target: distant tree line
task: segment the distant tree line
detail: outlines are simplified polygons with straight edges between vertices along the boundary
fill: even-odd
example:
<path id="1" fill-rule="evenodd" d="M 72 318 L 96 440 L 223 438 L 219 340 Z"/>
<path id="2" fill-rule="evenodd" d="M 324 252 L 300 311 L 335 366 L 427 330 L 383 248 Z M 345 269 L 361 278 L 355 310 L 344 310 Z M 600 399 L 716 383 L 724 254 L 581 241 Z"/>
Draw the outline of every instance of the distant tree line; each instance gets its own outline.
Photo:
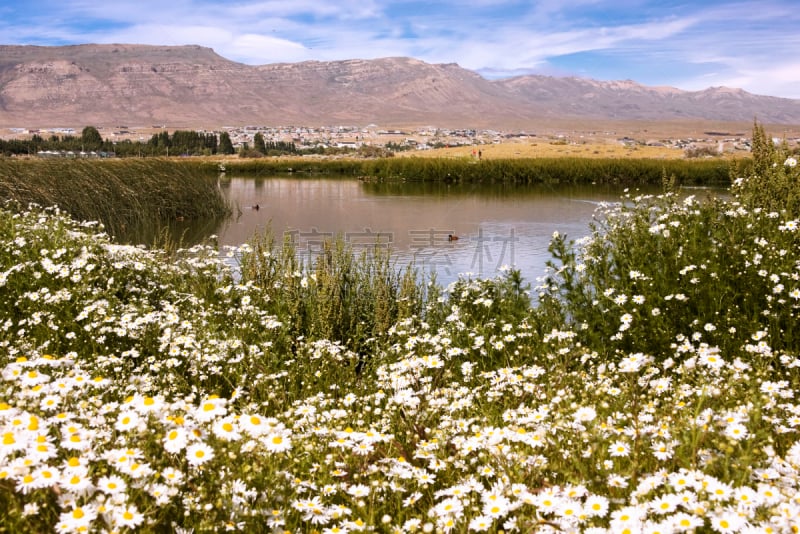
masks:
<path id="1" fill-rule="evenodd" d="M 80 136 L 70 135 L 51 135 L 48 139 L 36 133 L 28 139 L 20 139 L 0 140 L 0 155 L 35 155 L 42 151 L 72 152 L 76 154 L 83 152 L 94 152 L 101 155 L 112 155 L 118 157 L 186 156 L 223 154 L 228 155 L 236 153 L 228 132 L 217 133 L 202 133 L 194 131 L 177 130 L 171 133 L 165 131 L 155 134 L 147 141 L 122 140 L 113 142 L 103 138 L 96 127 L 86 126 Z M 293 143 L 265 141 L 260 132 L 255 138 L 261 138 L 255 149 L 262 155 L 278 155 L 299 153 Z"/>
<path id="2" fill-rule="evenodd" d="M 149 153 L 144 155 L 212 155 L 218 153 L 219 143 L 218 136 L 214 133 L 201 133 L 194 131 L 175 130 L 171 135 L 165 131 L 153 135 L 147 143 L 147 149 Z"/>
<path id="3" fill-rule="evenodd" d="M 177 130 L 171 133 L 164 131 L 152 135 L 149 140 L 134 141 L 130 140 L 112 141 L 103 138 L 97 128 L 88 125 L 82 131 L 81 135 L 51 135 L 47 139 L 36 133 L 28 139 L 20 139 L 0 140 L 0 155 L 6 156 L 17 155 L 36 155 L 41 152 L 52 151 L 61 153 L 72 152 L 76 157 L 82 152 L 89 153 L 93 152 L 101 156 L 126 157 L 155 157 L 172 156 L 231 155 L 236 153 L 228 132 L 214 133 L 204 133 L 188 130 Z M 298 148 L 294 142 L 268 141 L 259 131 L 254 137 L 252 144 L 244 143 L 238 150 L 239 157 L 254 158 L 270 156 L 316 154 L 323 155 L 336 155 L 353 154 L 359 157 L 371 158 L 392 157 L 396 151 L 405 150 L 411 147 L 390 142 L 386 147 L 365 145 L 358 148 L 315 145 Z"/>
<path id="4" fill-rule="evenodd" d="M 41 151 L 57 151 L 88 152 L 92 151 L 99 152 L 114 152 L 114 144 L 104 140 L 97 129 L 89 126 L 83 129 L 81 136 L 67 135 L 60 136 L 54 135 L 45 138 L 38 134 L 34 134 L 30 139 L 22 139 L 0 140 L 0 154 L 7 155 L 18 155 L 27 154 L 34 155 Z"/>
<path id="5" fill-rule="evenodd" d="M 262 133 L 258 132 L 254 135 L 252 147 L 245 143 L 241 148 L 239 154 L 242 157 L 256 157 L 298 154 L 299 152 L 294 142 L 272 141 L 266 141 Z"/>

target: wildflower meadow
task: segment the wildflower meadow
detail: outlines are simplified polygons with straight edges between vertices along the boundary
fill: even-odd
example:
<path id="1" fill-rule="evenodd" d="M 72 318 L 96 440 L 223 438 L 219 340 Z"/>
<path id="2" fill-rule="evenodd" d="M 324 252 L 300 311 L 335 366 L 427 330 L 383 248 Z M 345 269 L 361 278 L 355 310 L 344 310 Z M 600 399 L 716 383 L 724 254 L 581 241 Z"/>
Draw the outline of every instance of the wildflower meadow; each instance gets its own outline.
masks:
<path id="1" fill-rule="evenodd" d="M 734 179 L 729 195 L 705 200 L 667 186 L 663 195 L 647 196 L 630 191 L 620 202 L 600 207 L 589 237 L 575 242 L 554 234 L 548 271 L 529 284 L 511 267 L 494 279 L 461 278 L 445 289 L 377 253 L 358 257 L 335 242 L 313 265 L 300 263 L 289 246 L 264 237 L 223 251 L 211 244 L 173 251 L 118 245 L 96 223 L 76 221 L 55 208 L 4 206 L 0 217 L 0 532 L 345 532 L 698 533 L 798 532 L 800 521 L 800 230 L 800 167 L 784 146 L 773 146 L 756 126 L 754 163 Z"/>

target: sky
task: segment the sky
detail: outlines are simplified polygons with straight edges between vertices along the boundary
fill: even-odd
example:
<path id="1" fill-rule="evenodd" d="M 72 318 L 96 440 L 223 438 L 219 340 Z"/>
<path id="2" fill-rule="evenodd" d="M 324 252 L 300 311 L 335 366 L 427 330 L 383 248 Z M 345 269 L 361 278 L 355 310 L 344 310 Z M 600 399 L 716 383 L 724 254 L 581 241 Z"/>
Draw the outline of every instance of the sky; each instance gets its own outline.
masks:
<path id="1" fill-rule="evenodd" d="M 756 94 L 800 99 L 800 2 L 796 0 L 746 0 L 730 2 L 711 0 L 530 0 L 386 0 L 113 0 L 3 0 L 0 4 L 0 44 L 43 45 L 110 43 L 208 46 L 227 59 L 252 65 L 313 60 L 325 61 L 405 56 L 431 63 L 455 63 L 491 79 L 527 74 L 592 78 L 598 80 L 632 80 L 648 86 L 669 86 L 692 91 L 718 86 L 737 87 Z"/>

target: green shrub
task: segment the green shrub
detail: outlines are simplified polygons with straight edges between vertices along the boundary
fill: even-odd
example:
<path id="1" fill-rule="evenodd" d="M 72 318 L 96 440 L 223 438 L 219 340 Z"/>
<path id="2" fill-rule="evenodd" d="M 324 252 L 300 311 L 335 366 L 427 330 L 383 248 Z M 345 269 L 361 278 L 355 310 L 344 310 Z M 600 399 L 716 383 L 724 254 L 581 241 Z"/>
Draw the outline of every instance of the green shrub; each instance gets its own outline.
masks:
<path id="1" fill-rule="evenodd" d="M 627 194 L 619 205 L 606 209 L 592 226 L 592 234 L 575 246 L 567 242 L 566 236 L 555 235 L 550 248 L 555 260 L 549 263 L 549 275 L 540 289 L 540 315 L 561 318 L 574 326 L 585 345 L 599 347 L 602 356 L 612 362 L 635 348 L 660 357 L 671 357 L 676 347 L 688 342 L 701 342 L 730 353 L 762 340 L 775 350 L 793 353 L 800 351 L 800 335 L 796 320 L 799 291 L 796 251 L 800 250 L 797 228 L 798 169 L 770 144 L 755 147 L 753 173 L 734 184 L 734 200 L 698 199 L 669 192 L 659 196 Z M 752 358 L 770 359 L 756 352 Z"/>

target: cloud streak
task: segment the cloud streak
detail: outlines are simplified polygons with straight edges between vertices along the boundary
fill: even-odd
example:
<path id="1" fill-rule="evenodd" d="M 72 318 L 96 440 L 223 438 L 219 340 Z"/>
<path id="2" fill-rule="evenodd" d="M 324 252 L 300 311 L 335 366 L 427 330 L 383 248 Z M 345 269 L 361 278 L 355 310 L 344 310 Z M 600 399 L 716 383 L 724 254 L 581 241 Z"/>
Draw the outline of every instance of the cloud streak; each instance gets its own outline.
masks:
<path id="1" fill-rule="evenodd" d="M 52 45 L 86 43 L 197 44 L 211 47 L 228 59 L 250 64 L 399 56 L 409 56 L 433 63 L 454 62 L 490 77 L 530 73 L 557 73 L 604 79 L 631 79 L 650 85 L 667 85 L 693 90 L 715 85 L 737 86 L 754 93 L 800 99 L 800 42 L 795 33 L 800 17 L 793 0 L 687 2 L 680 0 L 621 0 L 613 3 L 596 0 L 561 1 L 473 0 L 426 2 L 415 0 L 353 0 L 233 1 L 192 0 L 117 2 L 112 6 L 94 1 L 35 0 L 23 3 L 15 0 L 0 6 L 0 43 Z"/>

